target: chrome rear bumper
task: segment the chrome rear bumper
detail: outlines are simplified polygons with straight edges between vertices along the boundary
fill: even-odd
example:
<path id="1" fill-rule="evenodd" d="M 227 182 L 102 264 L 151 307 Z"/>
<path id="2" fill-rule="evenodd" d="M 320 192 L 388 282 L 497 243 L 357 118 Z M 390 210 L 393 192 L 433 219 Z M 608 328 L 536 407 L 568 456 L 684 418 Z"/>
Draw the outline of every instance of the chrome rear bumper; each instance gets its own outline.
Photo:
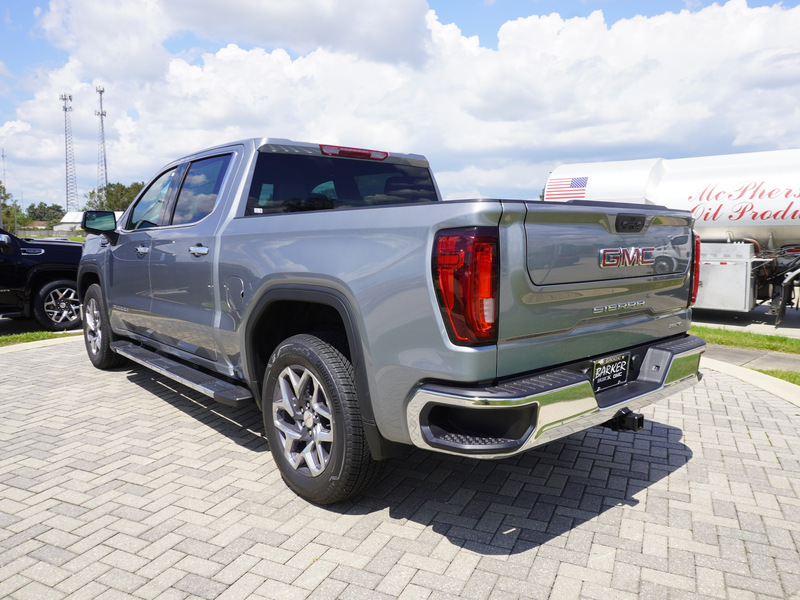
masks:
<path id="1" fill-rule="evenodd" d="M 694 336 L 687 336 L 631 350 L 639 363 L 635 378 L 622 385 L 597 393 L 593 389 L 587 367 L 591 360 L 578 362 L 558 369 L 502 382 L 496 385 L 466 388 L 449 385 L 425 384 L 418 389 L 407 406 L 406 414 L 412 441 L 417 447 L 453 454 L 485 458 L 496 458 L 513 455 L 609 421 L 623 408 L 636 412 L 646 406 L 695 384 L 701 377 L 698 371 L 700 358 L 705 349 L 705 341 Z"/>

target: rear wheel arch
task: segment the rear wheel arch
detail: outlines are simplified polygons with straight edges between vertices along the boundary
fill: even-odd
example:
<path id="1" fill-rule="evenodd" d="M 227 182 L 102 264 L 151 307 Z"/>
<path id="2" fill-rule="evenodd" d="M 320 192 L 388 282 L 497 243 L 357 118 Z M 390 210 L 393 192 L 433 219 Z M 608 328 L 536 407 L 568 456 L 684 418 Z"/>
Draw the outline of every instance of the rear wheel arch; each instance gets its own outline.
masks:
<path id="1" fill-rule="evenodd" d="M 273 352 L 285 340 L 298 334 L 311 334 L 324 339 L 336 347 L 352 364 L 358 393 L 358 405 L 370 450 L 374 458 L 384 458 L 397 454 L 398 447 L 381 436 L 376 426 L 365 362 L 364 349 L 355 310 L 344 295 L 334 289 L 303 285 L 299 286 L 277 286 L 267 291 L 255 304 L 245 328 L 246 362 L 249 384 L 260 407 L 265 400 L 262 396 L 265 368 Z"/>
<path id="2" fill-rule="evenodd" d="M 29 273 L 26 285 L 29 292 L 29 300 L 35 298 L 40 289 L 45 286 L 54 281 L 61 280 L 66 280 L 77 281 L 77 270 L 73 270 L 61 268 L 55 268 L 42 267 L 35 268 Z"/>
<path id="3" fill-rule="evenodd" d="M 245 326 L 245 338 L 248 350 L 246 357 L 248 373 L 253 388 L 261 390 L 263 372 L 272 353 L 286 338 L 302 333 L 327 333 L 340 338 L 337 347 L 352 363 L 358 375 L 363 369 L 362 350 L 353 312 L 345 298 L 335 291 L 307 286 L 296 287 L 278 286 L 269 290 L 257 301 Z M 367 382 L 357 375 L 359 388 L 363 389 Z"/>

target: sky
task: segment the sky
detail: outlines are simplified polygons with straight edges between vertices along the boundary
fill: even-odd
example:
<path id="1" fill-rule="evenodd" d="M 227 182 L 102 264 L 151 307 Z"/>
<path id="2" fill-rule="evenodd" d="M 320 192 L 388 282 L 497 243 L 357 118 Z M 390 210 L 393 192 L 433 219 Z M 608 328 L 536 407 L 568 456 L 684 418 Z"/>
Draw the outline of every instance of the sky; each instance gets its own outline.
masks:
<path id="1" fill-rule="evenodd" d="M 701 0 L 213 0 L 0 0 L 0 147 L 4 156 L 0 178 L 23 207 L 38 202 L 65 204 L 65 130 L 62 94 L 72 95 L 71 122 L 79 202 L 97 185 L 99 144 L 98 87 L 102 87 L 108 182 L 148 181 L 167 162 L 202 148 L 249 137 L 275 137 L 426 155 L 445 198 L 488 197 L 537 198 L 550 172 L 560 163 L 679 157 L 800 148 L 800 0 L 732 0 L 717 3 Z"/>

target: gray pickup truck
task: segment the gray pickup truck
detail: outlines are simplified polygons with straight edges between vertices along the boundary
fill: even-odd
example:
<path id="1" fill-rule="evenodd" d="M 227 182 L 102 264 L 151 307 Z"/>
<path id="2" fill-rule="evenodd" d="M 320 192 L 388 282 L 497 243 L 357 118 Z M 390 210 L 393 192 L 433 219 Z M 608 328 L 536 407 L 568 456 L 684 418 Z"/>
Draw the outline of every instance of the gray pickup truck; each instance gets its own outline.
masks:
<path id="1" fill-rule="evenodd" d="M 113 368 L 128 358 L 233 407 L 254 401 L 264 415 L 266 438 L 285 482 L 302 497 L 324 505 L 361 493 L 378 478 L 381 461 L 407 446 L 478 458 L 506 457 L 602 423 L 632 431 L 642 427 L 640 408 L 697 382 L 703 340 L 687 334 L 698 277 L 698 256 L 689 212 L 627 204 L 483 199 L 442 201 L 424 156 L 268 139 L 251 139 L 205 150 L 164 166 L 116 223 L 112 213 L 87 211 L 83 225 L 88 234 L 78 274 L 87 352 L 96 368 Z"/>

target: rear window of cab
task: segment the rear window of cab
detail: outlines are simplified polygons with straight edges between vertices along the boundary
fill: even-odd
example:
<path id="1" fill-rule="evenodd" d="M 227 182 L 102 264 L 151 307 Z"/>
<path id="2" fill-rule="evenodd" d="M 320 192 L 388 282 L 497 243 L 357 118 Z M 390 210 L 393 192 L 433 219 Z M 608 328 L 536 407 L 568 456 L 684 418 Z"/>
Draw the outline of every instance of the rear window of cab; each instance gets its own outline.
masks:
<path id="1" fill-rule="evenodd" d="M 364 207 L 379 205 L 428 203 L 439 201 L 434 184 L 428 168 L 409 165 L 332 157 L 300 156 L 275 153 L 261 153 L 258 157 L 248 198 L 246 214 L 250 216 Z"/>

